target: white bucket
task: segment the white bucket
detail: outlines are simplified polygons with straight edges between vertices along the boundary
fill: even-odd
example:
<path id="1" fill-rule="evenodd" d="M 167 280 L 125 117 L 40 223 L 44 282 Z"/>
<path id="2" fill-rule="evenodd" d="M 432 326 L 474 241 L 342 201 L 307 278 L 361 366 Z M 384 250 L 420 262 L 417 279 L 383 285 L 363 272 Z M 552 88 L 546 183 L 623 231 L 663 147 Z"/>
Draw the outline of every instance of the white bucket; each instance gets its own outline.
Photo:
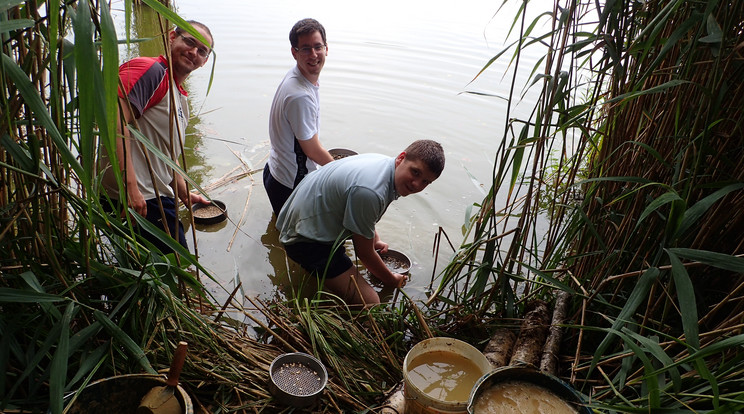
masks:
<path id="1" fill-rule="evenodd" d="M 476 348 L 462 341 L 452 338 L 438 337 L 424 340 L 415 345 L 407 354 L 403 362 L 404 394 L 406 400 L 405 409 L 405 414 L 454 414 L 467 413 L 468 397 L 461 401 L 448 401 L 433 397 L 416 386 L 409 376 L 409 368 L 412 361 L 419 356 L 431 352 L 450 352 L 470 361 L 481 371 L 475 374 L 478 379 L 492 370 L 492 366 L 483 354 Z"/>

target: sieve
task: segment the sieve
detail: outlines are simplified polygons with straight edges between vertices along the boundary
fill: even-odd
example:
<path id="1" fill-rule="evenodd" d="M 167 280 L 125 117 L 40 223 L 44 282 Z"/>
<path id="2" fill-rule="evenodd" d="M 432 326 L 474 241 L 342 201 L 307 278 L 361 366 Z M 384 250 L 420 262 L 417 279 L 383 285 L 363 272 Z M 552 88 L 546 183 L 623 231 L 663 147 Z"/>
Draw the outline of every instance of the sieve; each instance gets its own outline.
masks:
<path id="1" fill-rule="evenodd" d="M 227 219 L 227 212 L 225 203 L 218 200 L 212 200 L 212 204 L 205 204 L 197 203 L 192 206 L 192 215 L 195 223 L 209 225 L 219 223 Z"/>
<path id="2" fill-rule="evenodd" d="M 329 152 L 335 161 L 336 160 L 344 158 L 355 155 L 358 155 L 358 153 L 354 151 L 349 149 L 339 148 L 333 148 L 335 149 L 330 149 Z"/>
<path id="3" fill-rule="evenodd" d="M 409 272 L 411 265 L 411 260 L 405 253 L 391 249 L 388 249 L 387 253 L 379 253 L 379 254 L 386 266 L 391 272 L 395 273 L 406 274 Z"/>
<path id="4" fill-rule="evenodd" d="M 270 390 L 276 399 L 289 405 L 298 408 L 310 406 L 318 400 L 327 382 L 327 371 L 321 362 L 312 356 L 300 352 L 283 354 L 274 359 L 270 367 Z"/>

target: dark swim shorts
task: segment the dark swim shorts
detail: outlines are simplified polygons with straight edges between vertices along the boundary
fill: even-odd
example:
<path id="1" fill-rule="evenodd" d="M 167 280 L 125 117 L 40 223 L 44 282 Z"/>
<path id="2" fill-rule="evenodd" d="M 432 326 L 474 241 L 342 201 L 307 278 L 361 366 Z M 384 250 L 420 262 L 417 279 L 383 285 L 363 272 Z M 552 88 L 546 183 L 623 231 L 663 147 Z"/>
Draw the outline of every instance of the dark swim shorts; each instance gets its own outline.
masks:
<path id="1" fill-rule="evenodd" d="M 329 244 L 313 242 L 299 242 L 284 246 L 288 256 L 303 267 L 304 269 L 313 274 L 321 280 L 324 275 L 326 279 L 335 278 L 348 270 L 353 264 L 351 260 L 347 255 L 343 243 L 334 249 L 334 244 Z"/>

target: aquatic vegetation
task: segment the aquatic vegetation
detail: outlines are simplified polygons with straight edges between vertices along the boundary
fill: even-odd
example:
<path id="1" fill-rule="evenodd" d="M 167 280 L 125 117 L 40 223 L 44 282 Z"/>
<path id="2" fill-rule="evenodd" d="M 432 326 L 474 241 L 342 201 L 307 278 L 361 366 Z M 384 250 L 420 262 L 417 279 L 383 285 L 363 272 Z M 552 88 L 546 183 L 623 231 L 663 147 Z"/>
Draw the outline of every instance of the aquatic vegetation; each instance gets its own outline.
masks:
<path id="1" fill-rule="evenodd" d="M 323 412 L 370 412 L 401 379 L 401 360 L 413 343 L 435 335 L 453 336 L 482 346 L 494 329 L 517 326 L 528 299 L 552 301 L 557 290 L 572 294 L 559 374 L 589 396 L 595 408 L 617 412 L 741 410 L 744 403 L 740 374 L 744 372 L 742 220 L 744 182 L 742 160 L 744 6 L 743 2 L 621 1 L 604 4 L 567 1 L 528 19 L 529 1 L 511 21 L 513 42 L 483 66 L 486 72 L 497 59 L 510 59 L 511 73 L 530 72 L 530 85 L 513 84 L 506 115 L 506 129 L 493 134 L 497 158 L 488 195 L 471 210 L 463 239 L 437 277 L 428 303 L 418 303 L 400 293 L 389 303 L 363 311 L 348 309 L 321 292 L 267 303 L 230 294 L 227 303 L 217 304 L 201 282 L 210 276 L 195 256 L 171 241 L 178 254 L 164 255 L 138 238 L 129 221 L 101 213 L 98 178 L 92 172 L 100 146 L 111 148 L 115 141 L 118 40 L 105 2 L 12 2 L 2 6 L 7 17 L 0 24 L 3 39 L 0 156 L 0 409 L 62 413 L 70 395 L 97 378 L 133 372 L 164 372 L 179 340 L 190 344 L 181 380 L 203 412 L 282 411 L 268 390 L 268 366 L 282 352 L 303 351 L 317 356 L 329 370 L 329 383 L 323 398 Z M 527 90 L 540 92 L 537 104 L 525 120 L 512 115 L 513 107 Z M 154 0 L 143 1 L 159 13 L 163 27 L 181 17 Z M 545 56 L 525 68 L 521 55 L 526 48 L 541 48 Z"/>
<path id="2" fill-rule="evenodd" d="M 534 82 L 524 88 L 540 88 L 540 99 L 529 119 L 510 118 L 494 171 L 494 185 L 468 224 L 468 235 L 443 273 L 439 288 L 430 304 L 465 303 L 477 317 L 513 316 L 524 299 L 536 296 L 550 300 L 558 290 L 573 294 L 573 319 L 564 348 L 574 350 L 563 358 L 563 374 L 603 409 L 620 412 L 657 411 L 662 409 L 739 410 L 744 399 L 740 385 L 731 374 L 742 370 L 741 297 L 735 293 L 744 287 L 741 237 L 737 236 L 744 228 L 738 206 L 744 205 L 742 166 L 742 57 L 741 53 L 743 5 L 732 2 L 618 2 L 598 3 L 556 2 L 554 9 L 530 21 L 526 16 L 532 4 L 528 1 L 513 22 L 516 41 L 493 59 L 511 58 L 515 70 L 531 70 Z M 520 68 L 520 55 L 528 48 L 542 48 L 544 56 L 533 68 Z M 497 206 L 498 193 L 507 195 L 507 205 Z M 462 318 L 459 308 L 450 318 Z"/>

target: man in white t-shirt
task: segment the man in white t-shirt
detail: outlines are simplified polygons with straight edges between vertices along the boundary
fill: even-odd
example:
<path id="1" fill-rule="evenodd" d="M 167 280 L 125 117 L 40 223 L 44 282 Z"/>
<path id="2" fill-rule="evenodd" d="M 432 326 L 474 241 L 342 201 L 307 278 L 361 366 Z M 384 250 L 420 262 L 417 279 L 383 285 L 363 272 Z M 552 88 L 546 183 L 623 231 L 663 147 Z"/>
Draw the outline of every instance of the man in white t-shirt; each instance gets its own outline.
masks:
<path id="1" fill-rule="evenodd" d="M 174 170 L 169 163 L 157 156 L 132 136 L 127 125 L 135 125 L 150 143 L 174 162 L 179 164 L 189 115 L 187 93 L 183 86 L 185 79 L 195 70 L 205 65 L 215 42 L 207 25 L 189 19 L 189 23 L 209 44 L 204 44 L 181 27 L 177 27 L 168 34 L 169 56 L 135 58 L 119 66 L 121 85 L 119 92 L 120 109 L 117 133 L 124 138 L 117 142 L 116 154 L 125 188 L 120 189 L 108 154 L 104 153 L 99 172 L 103 174 L 102 184 L 106 192 L 101 201 L 105 211 L 120 213 L 128 207 L 132 209 L 179 242 L 183 247 L 188 247 L 183 228 L 178 218 L 176 196 L 185 204 L 210 203 L 202 194 L 189 192 L 184 177 Z M 164 253 L 174 251 L 157 235 L 143 229 L 140 234 Z"/>
<path id="2" fill-rule="evenodd" d="M 269 123 L 269 131 L 271 146 L 268 160 L 263 173 L 263 182 L 271 203 L 273 211 L 277 215 L 294 188 L 308 173 L 333 160 L 332 156 L 321 144 L 319 138 L 320 114 L 319 89 L 318 79 L 325 62 L 328 49 L 325 30 L 321 24 L 313 19 L 302 19 L 295 24 L 289 34 L 292 55 L 297 63 L 286 75 L 277 89 L 272 104 Z"/>
<path id="3" fill-rule="evenodd" d="M 440 176 L 445 162 L 443 149 L 439 143 L 429 140 L 417 140 L 394 158 L 378 154 L 365 154 L 348 157 L 334 162 L 308 175 L 292 193 L 277 217 L 277 228 L 280 232 L 280 239 L 288 256 L 321 281 L 325 289 L 341 298 L 348 304 L 360 304 L 371 306 L 380 302 L 379 295 L 365 279 L 359 276 L 358 269 L 345 254 L 344 241 L 349 238 L 353 241 L 355 253 L 366 269 L 386 285 L 399 288 L 406 284 L 406 276 L 390 272 L 377 252 L 386 253 L 389 246 L 380 239 L 375 227 L 391 202 L 400 197 L 420 192 Z"/>

